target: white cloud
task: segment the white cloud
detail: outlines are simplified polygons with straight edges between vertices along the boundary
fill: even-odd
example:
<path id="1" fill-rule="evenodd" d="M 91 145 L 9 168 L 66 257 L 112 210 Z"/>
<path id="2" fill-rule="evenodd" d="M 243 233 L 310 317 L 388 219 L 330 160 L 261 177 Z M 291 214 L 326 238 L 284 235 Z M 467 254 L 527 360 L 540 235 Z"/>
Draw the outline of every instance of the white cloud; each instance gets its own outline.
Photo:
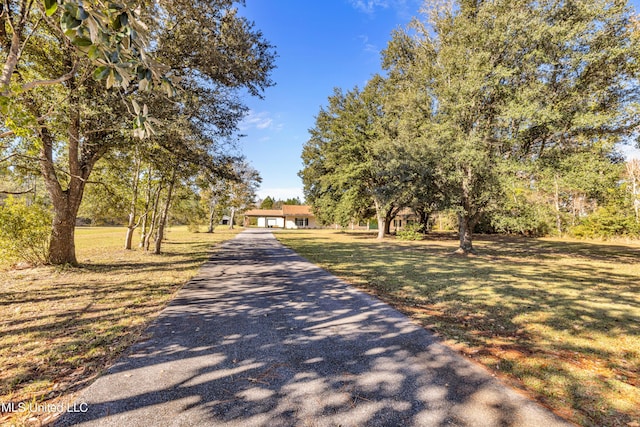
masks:
<path id="1" fill-rule="evenodd" d="M 372 17 L 378 9 L 393 9 L 398 17 L 404 20 L 408 20 L 417 15 L 420 8 L 424 0 L 348 0 L 349 4 L 355 9 Z"/>
<path id="2" fill-rule="evenodd" d="M 246 130 L 254 128 L 254 129 L 263 130 L 269 129 L 274 130 L 280 130 L 283 126 L 280 124 L 276 124 L 271 116 L 269 112 L 257 112 L 250 110 L 246 116 L 239 125 L 241 130 Z"/>
<path id="3" fill-rule="evenodd" d="M 376 8 L 384 8 L 384 9 L 388 8 L 390 4 L 390 0 L 349 0 L 349 3 L 356 9 L 367 14 L 373 14 Z"/>
<path id="4" fill-rule="evenodd" d="M 380 50 L 377 46 L 371 43 L 369 43 L 369 37 L 365 35 L 361 35 L 357 37 L 362 41 L 364 48 L 365 52 L 378 54 Z"/>

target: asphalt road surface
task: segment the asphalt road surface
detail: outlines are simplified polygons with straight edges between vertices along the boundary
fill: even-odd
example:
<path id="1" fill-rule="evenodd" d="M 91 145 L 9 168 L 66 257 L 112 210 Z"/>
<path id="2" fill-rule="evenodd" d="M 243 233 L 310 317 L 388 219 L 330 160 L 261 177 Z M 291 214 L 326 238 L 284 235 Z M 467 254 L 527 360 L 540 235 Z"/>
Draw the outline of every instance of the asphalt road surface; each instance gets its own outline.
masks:
<path id="1" fill-rule="evenodd" d="M 565 426 L 569 425 L 543 408 L 503 385 L 487 372 L 439 343 L 430 334 L 384 303 L 358 291 L 284 247 L 267 230 L 251 229 L 225 244 L 148 329 L 148 340 L 136 345 L 100 378 L 80 394 L 77 403 L 86 403 L 87 413 L 66 413 L 55 425 L 110 426 L 408 426 Z"/>

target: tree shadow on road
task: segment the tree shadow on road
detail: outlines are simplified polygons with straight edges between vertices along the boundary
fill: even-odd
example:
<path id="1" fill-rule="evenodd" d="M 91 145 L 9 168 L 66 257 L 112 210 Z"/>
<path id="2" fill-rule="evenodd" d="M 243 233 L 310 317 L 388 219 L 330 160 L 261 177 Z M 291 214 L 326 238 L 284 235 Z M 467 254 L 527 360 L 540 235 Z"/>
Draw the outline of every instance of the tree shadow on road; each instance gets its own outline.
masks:
<path id="1" fill-rule="evenodd" d="M 321 425 L 368 426 L 410 425 L 427 426 L 453 425 L 470 426 L 560 425 L 560 421 L 516 393 L 499 386 L 487 372 L 455 354 L 390 307 L 371 297 L 359 293 L 319 268 L 313 268 L 293 252 L 283 248 L 273 239 L 238 238 L 225 246 L 183 290 L 150 328 L 151 338 L 134 346 L 129 355 L 114 366 L 80 397 L 90 405 L 88 413 L 67 413 L 55 425 L 64 426 L 91 421 L 96 425 L 164 425 L 170 420 L 173 425 L 309 426 Z"/>

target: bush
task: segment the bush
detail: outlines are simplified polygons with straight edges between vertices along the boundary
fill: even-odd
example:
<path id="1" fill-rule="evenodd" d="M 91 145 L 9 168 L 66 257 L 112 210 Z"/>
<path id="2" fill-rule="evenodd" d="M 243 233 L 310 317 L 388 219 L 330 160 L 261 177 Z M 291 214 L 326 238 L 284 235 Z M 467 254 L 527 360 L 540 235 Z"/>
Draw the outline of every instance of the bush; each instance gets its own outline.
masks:
<path id="1" fill-rule="evenodd" d="M 194 221 L 190 221 L 187 225 L 187 230 L 192 233 L 199 233 L 200 231 L 200 225 L 198 222 Z"/>
<path id="2" fill-rule="evenodd" d="M 422 240 L 424 236 L 423 231 L 423 225 L 416 223 L 412 223 L 414 224 L 409 224 L 404 227 L 396 232 L 397 238 L 401 240 Z"/>
<path id="3" fill-rule="evenodd" d="M 49 244 L 52 216 L 50 211 L 40 204 L 27 205 L 25 200 L 9 197 L 4 205 L 0 205 L 0 258 L 7 261 L 25 261 L 32 264 L 43 264 L 47 262 L 49 253 Z"/>
<path id="4" fill-rule="evenodd" d="M 600 207 L 588 216 L 581 218 L 579 223 L 568 230 L 572 236 L 580 238 L 600 238 L 605 239 L 621 237 L 632 238 L 636 238 L 640 237 L 640 223 L 636 221 L 633 206 L 633 202 L 624 186 L 608 190 L 607 201 L 606 205 Z"/>
<path id="5" fill-rule="evenodd" d="M 601 238 L 606 239 L 618 237 L 627 237 L 636 238 L 640 236 L 640 225 L 630 211 L 621 210 L 618 206 L 612 204 L 599 208 L 593 213 L 584 219 L 577 225 L 568 230 L 572 236 L 580 238 Z"/>

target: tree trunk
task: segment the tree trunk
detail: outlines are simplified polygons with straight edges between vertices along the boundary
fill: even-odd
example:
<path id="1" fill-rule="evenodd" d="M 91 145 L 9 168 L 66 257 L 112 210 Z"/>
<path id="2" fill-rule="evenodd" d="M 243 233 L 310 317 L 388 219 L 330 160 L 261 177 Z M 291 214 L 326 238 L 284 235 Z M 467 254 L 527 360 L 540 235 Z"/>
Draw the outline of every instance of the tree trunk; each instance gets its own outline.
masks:
<path id="1" fill-rule="evenodd" d="M 458 214 L 459 226 L 459 234 L 460 244 L 459 248 L 454 252 L 461 254 L 475 254 L 476 252 L 472 245 L 473 230 L 476 221 L 467 214 Z"/>
<path id="2" fill-rule="evenodd" d="M 429 226 L 428 226 L 430 214 L 428 210 L 424 209 L 415 209 L 415 212 L 418 217 L 418 222 L 421 227 L 422 234 L 423 233 L 428 233 L 429 231 Z"/>
<path id="3" fill-rule="evenodd" d="M 53 206 L 54 216 L 52 223 L 52 231 L 50 239 L 49 262 L 55 265 L 69 264 L 77 267 L 74 237 L 76 218 L 82 199 L 86 181 L 90 174 L 93 166 L 100 156 L 99 152 L 92 153 L 85 158 L 80 152 L 80 113 L 79 98 L 74 79 L 70 79 L 69 84 L 70 93 L 69 97 L 68 152 L 68 162 L 69 180 L 67 188 L 63 190 L 57 175 L 53 155 L 53 136 L 42 119 L 38 120 L 40 125 L 39 134 L 42 145 L 39 158 L 42 175 Z"/>
<path id="4" fill-rule="evenodd" d="M 390 212 L 385 216 L 384 221 L 384 233 L 385 235 L 389 235 L 391 234 L 390 229 L 390 225 L 393 219 L 393 217 L 391 214 L 391 212 Z"/>
<path id="5" fill-rule="evenodd" d="M 562 235 L 562 224 L 560 212 L 559 188 L 557 174 L 554 177 L 555 189 L 554 198 L 556 213 L 556 224 L 557 230 L 559 235 Z"/>
<path id="6" fill-rule="evenodd" d="M 215 218 L 215 205 L 211 204 L 210 205 L 210 209 L 209 216 L 207 233 L 214 233 L 215 226 L 214 222 Z"/>
<path id="7" fill-rule="evenodd" d="M 465 179 L 463 179 L 462 188 L 462 194 L 460 206 L 463 210 L 457 214 L 459 225 L 459 234 L 460 244 L 455 253 L 467 255 L 476 253 L 472 243 L 473 231 L 477 218 L 479 214 L 476 209 L 473 209 L 472 196 L 473 192 L 472 188 L 472 172 L 470 168 L 466 170 Z"/>
<path id="8" fill-rule="evenodd" d="M 125 250 L 131 250 L 132 248 L 132 239 L 134 231 L 136 227 L 135 223 L 133 222 L 135 217 L 130 213 L 129 216 L 129 221 L 125 238 Z"/>
<path id="9" fill-rule="evenodd" d="M 154 254 L 161 254 L 161 244 L 164 237 L 164 230 L 166 223 L 169 211 L 172 195 L 176 177 L 176 170 L 174 169 L 170 183 L 167 196 L 165 205 L 158 226 L 158 234 L 155 243 L 155 247 Z"/>
<path id="10" fill-rule="evenodd" d="M 82 199 L 85 186 L 85 180 L 78 177 L 71 177 L 69 186 L 66 190 L 62 190 L 58 181 L 47 177 L 44 182 L 49 191 L 53 207 L 54 215 L 52 223 L 52 231 L 50 239 L 49 260 L 50 264 L 59 265 L 69 264 L 74 266 L 78 265 L 75 253 L 75 244 L 74 240 L 75 226 L 78 210 Z M 53 164 L 43 165 L 41 161 L 42 170 L 53 169 Z"/>
<path id="11" fill-rule="evenodd" d="M 385 215 L 384 222 L 384 231 L 385 235 L 389 235 L 391 234 L 390 229 L 391 222 L 392 222 L 399 212 L 401 208 L 399 207 L 395 207 L 391 206 L 387 211 Z"/>
<path id="12" fill-rule="evenodd" d="M 632 187 L 631 191 L 636 222 L 640 222 L 640 201 L 638 197 L 640 191 L 638 183 L 638 177 L 640 174 L 640 160 L 636 159 L 633 159 L 628 161 L 626 165 L 627 173 L 630 179 L 631 179 Z"/>
<path id="13" fill-rule="evenodd" d="M 229 223 L 229 229 L 233 229 L 234 227 L 235 216 L 236 208 L 232 207 L 231 209 L 231 213 Z"/>
<path id="14" fill-rule="evenodd" d="M 151 166 L 150 168 L 149 166 L 147 188 L 145 200 L 145 214 L 142 219 L 140 239 L 139 247 L 144 249 L 145 240 L 147 236 L 148 217 L 148 213 L 150 212 L 152 193 Z"/>
<path id="15" fill-rule="evenodd" d="M 79 203 L 75 206 L 76 203 L 69 201 L 70 195 L 67 189 L 63 198 L 52 198 L 52 203 L 54 207 L 54 216 L 52 224 L 52 231 L 50 239 L 50 244 L 49 263 L 56 265 L 62 265 L 67 264 L 75 266 L 78 265 L 75 253 L 75 243 L 74 239 L 75 229 L 75 224 Z M 75 199 L 78 195 L 74 193 L 73 198 Z"/>
<path id="16" fill-rule="evenodd" d="M 380 203 L 377 199 L 374 199 L 374 204 L 376 212 L 376 217 L 378 224 L 378 230 L 377 239 L 383 240 L 385 236 L 385 229 L 386 225 L 385 220 L 386 220 L 384 212 L 382 207 Z"/>
<path id="17" fill-rule="evenodd" d="M 136 169 L 134 174 L 133 185 L 133 193 L 130 205 L 130 210 L 128 218 L 128 223 L 126 236 L 125 241 L 125 250 L 131 250 L 132 244 L 132 238 L 134 231 L 137 226 L 136 221 L 136 209 L 138 193 L 138 187 L 141 162 L 139 158 L 136 161 Z"/>
<path id="18" fill-rule="evenodd" d="M 6 18 L 10 20 L 13 18 L 13 33 L 11 37 L 11 42 L 0 78 L 0 95 L 7 96 L 10 92 L 11 78 L 16 68 L 19 58 L 22 45 L 22 33 L 27 22 L 26 16 L 29 12 L 26 7 L 21 10 L 20 16 L 15 19 L 16 17 L 11 17 L 12 11 L 8 10 L 3 11 L 4 13 L 10 15 Z"/>
<path id="19" fill-rule="evenodd" d="M 151 237 L 156 229 L 158 221 L 158 210 L 162 188 L 162 182 L 160 182 L 156 193 L 154 202 L 153 207 L 152 219 L 151 219 L 149 231 L 146 236 L 144 244 L 145 251 L 149 251 Z"/>
<path id="20" fill-rule="evenodd" d="M 640 222 L 640 201 L 638 198 L 638 187 L 635 176 L 633 179 L 632 193 L 633 191 L 633 205 L 635 214 L 635 218 L 636 222 Z"/>

